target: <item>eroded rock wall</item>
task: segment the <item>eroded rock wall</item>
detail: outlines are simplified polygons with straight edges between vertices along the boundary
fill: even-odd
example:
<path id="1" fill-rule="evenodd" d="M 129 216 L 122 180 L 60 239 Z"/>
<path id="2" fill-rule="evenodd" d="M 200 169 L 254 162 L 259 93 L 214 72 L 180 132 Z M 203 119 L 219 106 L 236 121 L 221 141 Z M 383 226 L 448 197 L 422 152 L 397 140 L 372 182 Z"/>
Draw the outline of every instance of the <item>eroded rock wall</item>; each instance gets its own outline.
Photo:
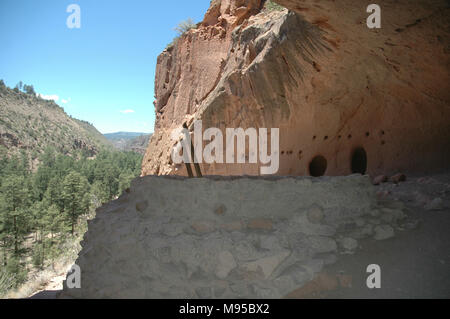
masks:
<path id="1" fill-rule="evenodd" d="M 81 269 L 81 289 L 65 289 L 61 297 L 94 298 L 279 298 L 287 295 L 313 278 L 325 264 L 334 263 L 339 252 L 355 251 L 361 238 L 372 236 L 376 239 L 385 239 L 394 235 L 394 230 L 389 224 L 394 225 L 405 216 L 400 208 L 380 206 L 368 177 L 355 176 L 315 179 L 309 178 L 220 178 L 188 179 L 177 177 L 146 177 L 135 180 L 129 190 L 117 200 L 100 208 L 95 219 L 89 222 L 89 229 L 81 244 L 83 248 L 76 263 Z"/>
<path id="2" fill-rule="evenodd" d="M 171 48 L 159 55 L 155 87 L 157 120 L 155 131 L 143 162 L 142 174 L 186 174 L 184 167 L 171 164 L 170 153 L 175 142 L 170 135 L 173 129 L 179 128 L 185 123 L 191 125 L 194 119 L 202 119 L 203 127 L 232 128 L 280 128 L 280 175 L 310 175 L 311 161 L 319 155 L 326 159 L 325 175 L 346 175 L 355 170 L 352 160 L 357 149 L 364 149 L 367 159 L 365 172 L 374 175 L 381 173 L 388 174 L 398 171 L 422 172 L 448 168 L 450 151 L 449 62 L 450 45 L 449 6 L 445 0 L 424 1 L 377 1 L 382 9 L 382 29 L 369 30 L 366 25 L 368 2 L 352 0 L 337 1 L 277 0 L 292 11 L 260 12 L 262 1 L 213 1 L 200 27 L 187 33 Z M 259 164 L 201 164 L 204 175 L 259 175 Z"/>

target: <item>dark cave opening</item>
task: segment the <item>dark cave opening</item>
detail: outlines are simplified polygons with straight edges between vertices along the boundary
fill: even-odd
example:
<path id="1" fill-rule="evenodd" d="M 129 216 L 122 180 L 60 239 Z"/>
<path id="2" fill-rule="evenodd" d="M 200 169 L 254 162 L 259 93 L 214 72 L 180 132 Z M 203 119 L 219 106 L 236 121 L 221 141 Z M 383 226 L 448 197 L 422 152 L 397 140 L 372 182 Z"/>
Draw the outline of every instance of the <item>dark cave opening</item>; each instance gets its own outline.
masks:
<path id="1" fill-rule="evenodd" d="M 360 147 L 357 147 L 353 152 L 351 159 L 351 169 L 353 174 L 360 174 L 365 175 L 367 170 L 367 154 L 364 148 Z"/>
<path id="2" fill-rule="evenodd" d="M 319 155 L 313 158 L 309 165 L 309 171 L 311 176 L 316 177 L 324 176 L 327 169 L 327 161 L 324 157 Z"/>

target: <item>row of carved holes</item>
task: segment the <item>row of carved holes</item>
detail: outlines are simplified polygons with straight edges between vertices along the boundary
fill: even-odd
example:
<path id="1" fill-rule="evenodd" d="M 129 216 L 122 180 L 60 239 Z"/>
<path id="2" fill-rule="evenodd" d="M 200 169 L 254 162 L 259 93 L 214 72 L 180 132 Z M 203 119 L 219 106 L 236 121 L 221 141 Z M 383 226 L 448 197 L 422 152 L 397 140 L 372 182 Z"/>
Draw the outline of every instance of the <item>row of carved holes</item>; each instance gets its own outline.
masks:
<path id="1" fill-rule="evenodd" d="M 380 131 L 380 135 L 381 137 L 385 135 L 385 131 L 381 130 L 383 131 Z M 366 137 L 370 137 L 370 132 L 366 132 L 365 135 Z M 349 139 L 352 139 L 352 134 L 350 134 L 346 137 Z M 329 136 L 324 136 L 324 141 L 328 140 L 329 138 Z M 313 141 L 317 140 L 317 136 L 313 136 Z M 341 139 L 342 137 L 342 135 L 338 135 L 338 139 Z"/>

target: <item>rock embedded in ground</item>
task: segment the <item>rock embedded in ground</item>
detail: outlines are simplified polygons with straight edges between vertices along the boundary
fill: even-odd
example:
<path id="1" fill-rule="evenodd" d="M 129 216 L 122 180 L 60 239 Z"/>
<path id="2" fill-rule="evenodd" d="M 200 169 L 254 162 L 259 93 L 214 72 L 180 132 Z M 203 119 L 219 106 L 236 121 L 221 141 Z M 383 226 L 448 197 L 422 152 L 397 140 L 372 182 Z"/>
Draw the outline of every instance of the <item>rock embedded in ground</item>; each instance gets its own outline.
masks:
<path id="1" fill-rule="evenodd" d="M 271 219 L 264 218 L 266 219 L 260 218 L 256 218 L 258 219 L 253 219 L 248 222 L 247 226 L 249 229 L 256 230 L 262 230 L 269 231 L 273 229 L 273 223 Z"/>
<path id="2" fill-rule="evenodd" d="M 374 230 L 374 225 L 370 223 L 369 223 L 359 228 L 350 234 L 351 237 L 357 239 L 362 239 L 373 236 Z"/>
<path id="3" fill-rule="evenodd" d="M 374 239 L 377 240 L 385 240 L 394 237 L 395 233 L 393 228 L 392 226 L 383 224 L 385 225 L 377 225 L 374 229 L 375 234 L 374 235 Z"/>
<path id="4" fill-rule="evenodd" d="M 445 208 L 444 203 L 445 202 L 441 199 L 443 198 L 435 198 L 427 204 L 426 204 L 424 208 L 429 211 L 433 211 L 442 210 Z"/>
<path id="5" fill-rule="evenodd" d="M 383 208 L 382 211 L 383 213 L 381 217 L 381 220 L 389 224 L 398 222 L 399 221 L 405 218 L 405 216 L 404 212 L 400 209 Z"/>
<path id="6" fill-rule="evenodd" d="M 331 238 L 323 236 L 310 236 L 308 239 L 308 246 L 316 253 L 326 253 L 335 252 L 337 249 L 337 245 L 335 240 Z"/>
<path id="7" fill-rule="evenodd" d="M 218 262 L 216 270 L 216 273 L 215 273 L 218 278 L 223 279 L 227 278 L 229 274 L 233 269 L 237 267 L 237 264 L 235 260 L 233 255 L 228 251 L 224 251 L 219 254 L 218 258 Z"/>
<path id="8" fill-rule="evenodd" d="M 344 251 L 349 251 L 351 252 L 357 249 L 358 248 L 358 244 L 357 240 L 354 239 L 349 237 L 346 237 L 339 240 L 339 243 L 341 247 Z"/>
<path id="9" fill-rule="evenodd" d="M 379 185 L 388 181 L 388 177 L 385 175 L 381 175 L 376 177 L 373 179 L 373 184 L 375 185 Z"/>
<path id="10" fill-rule="evenodd" d="M 136 206 L 136 210 L 142 213 L 143 212 L 148 208 L 148 201 L 139 201 L 138 203 L 137 201 L 135 208 Z"/>
<path id="11" fill-rule="evenodd" d="M 405 182 L 407 178 L 406 175 L 400 173 L 398 174 L 397 174 L 391 177 L 390 178 L 389 180 L 394 183 L 397 184 L 402 183 L 400 182 Z"/>
<path id="12" fill-rule="evenodd" d="M 315 205 L 309 209 L 307 214 L 308 218 L 309 221 L 314 224 L 318 224 L 323 220 L 324 216 L 323 210 L 319 207 L 319 206 Z"/>
<path id="13" fill-rule="evenodd" d="M 214 231 L 215 230 L 215 226 L 213 222 L 211 221 L 195 221 L 191 226 L 196 232 L 201 233 L 210 233 Z"/>
<path id="14" fill-rule="evenodd" d="M 420 222 L 419 220 L 407 220 L 399 227 L 401 227 L 407 230 L 411 230 L 415 229 L 419 226 Z"/>
<path id="15" fill-rule="evenodd" d="M 290 251 L 283 251 L 277 254 L 267 257 L 262 258 L 255 261 L 249 262 L 242 265 L 242 268 L 248 271 L 252 272 L 256 272 L 261 271 L 264 277 L 264 279 L 268 279 L 276 268 L 290 255 Z"/>

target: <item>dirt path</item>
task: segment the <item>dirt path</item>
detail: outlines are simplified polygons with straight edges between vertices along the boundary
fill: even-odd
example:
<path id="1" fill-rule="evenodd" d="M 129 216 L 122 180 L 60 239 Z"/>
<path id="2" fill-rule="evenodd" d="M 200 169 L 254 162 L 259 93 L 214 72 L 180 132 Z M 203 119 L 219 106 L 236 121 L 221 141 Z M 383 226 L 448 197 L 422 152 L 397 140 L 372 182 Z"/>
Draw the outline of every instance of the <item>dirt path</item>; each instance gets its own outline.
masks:
<path id="1" fill-rule="evenodd" d="M 384 241 L 377 241 L 370 239 L 360 241 L 360 246 L 354 255 L 340 255 L 336 263 L 326 267 L 324 273 L 328 284 L 322 284 L 322 290 L 305 297 L 316 298 L 365 298 L 439 298 L 450 298 L 450 174 L 442 174 L 424 178 L 411 178 L 406 182 L 397 186 L 393 184 L 384 184 L 379 187 L 379 193 L 387 198 L 401 200 L 406 206 L 410 219 L 419 221 L 415 229 L 397 232 L 395 237 Z M 366 271 L 369 264 L 378 264 L 381 268 L 381 289 L 368 289 L 366 282 L 369 275 Z M 330 281 L 341 276 L 347 279 L 345 285 L 340 285 L 338 280 L 330 285 Z"/>
<path id="2" fill-rule="evenodd" d="M 326 271 L 333 274 L 343 273 L 352 276 L 352 288 L 341 288 L 327 293 L 322 297 L 329 298 L 450 298 L 450 210 L 436 212 L 419 212 L 415 213 L 422 221 L 417 229 L 397 234 L 394 238 L 380 242 L 376 242 L 367 240 L 362 242 L 361 250 L 354 255 L 341 256 L 336 264 L 327 267 Z M 378 264 L 381 268 L 381 289 L 368 289 L 366 283 L 367 276 L 366 269 L 369 264 Z"/>
<path id="3" fill-rule="evenodd" d="M 63 282 L 66 278 L 66 274 L 70 266 L 67 266 L 63 268 L 66 269 L 67 267 L 67 270 L 61 271 L 53 277 L 52 277 L 41 291 L 37 292 L 30 297 L 30 299 L 56 299 L 56 297 L 57 293 L 61 291 L 63 288 Z"/>

